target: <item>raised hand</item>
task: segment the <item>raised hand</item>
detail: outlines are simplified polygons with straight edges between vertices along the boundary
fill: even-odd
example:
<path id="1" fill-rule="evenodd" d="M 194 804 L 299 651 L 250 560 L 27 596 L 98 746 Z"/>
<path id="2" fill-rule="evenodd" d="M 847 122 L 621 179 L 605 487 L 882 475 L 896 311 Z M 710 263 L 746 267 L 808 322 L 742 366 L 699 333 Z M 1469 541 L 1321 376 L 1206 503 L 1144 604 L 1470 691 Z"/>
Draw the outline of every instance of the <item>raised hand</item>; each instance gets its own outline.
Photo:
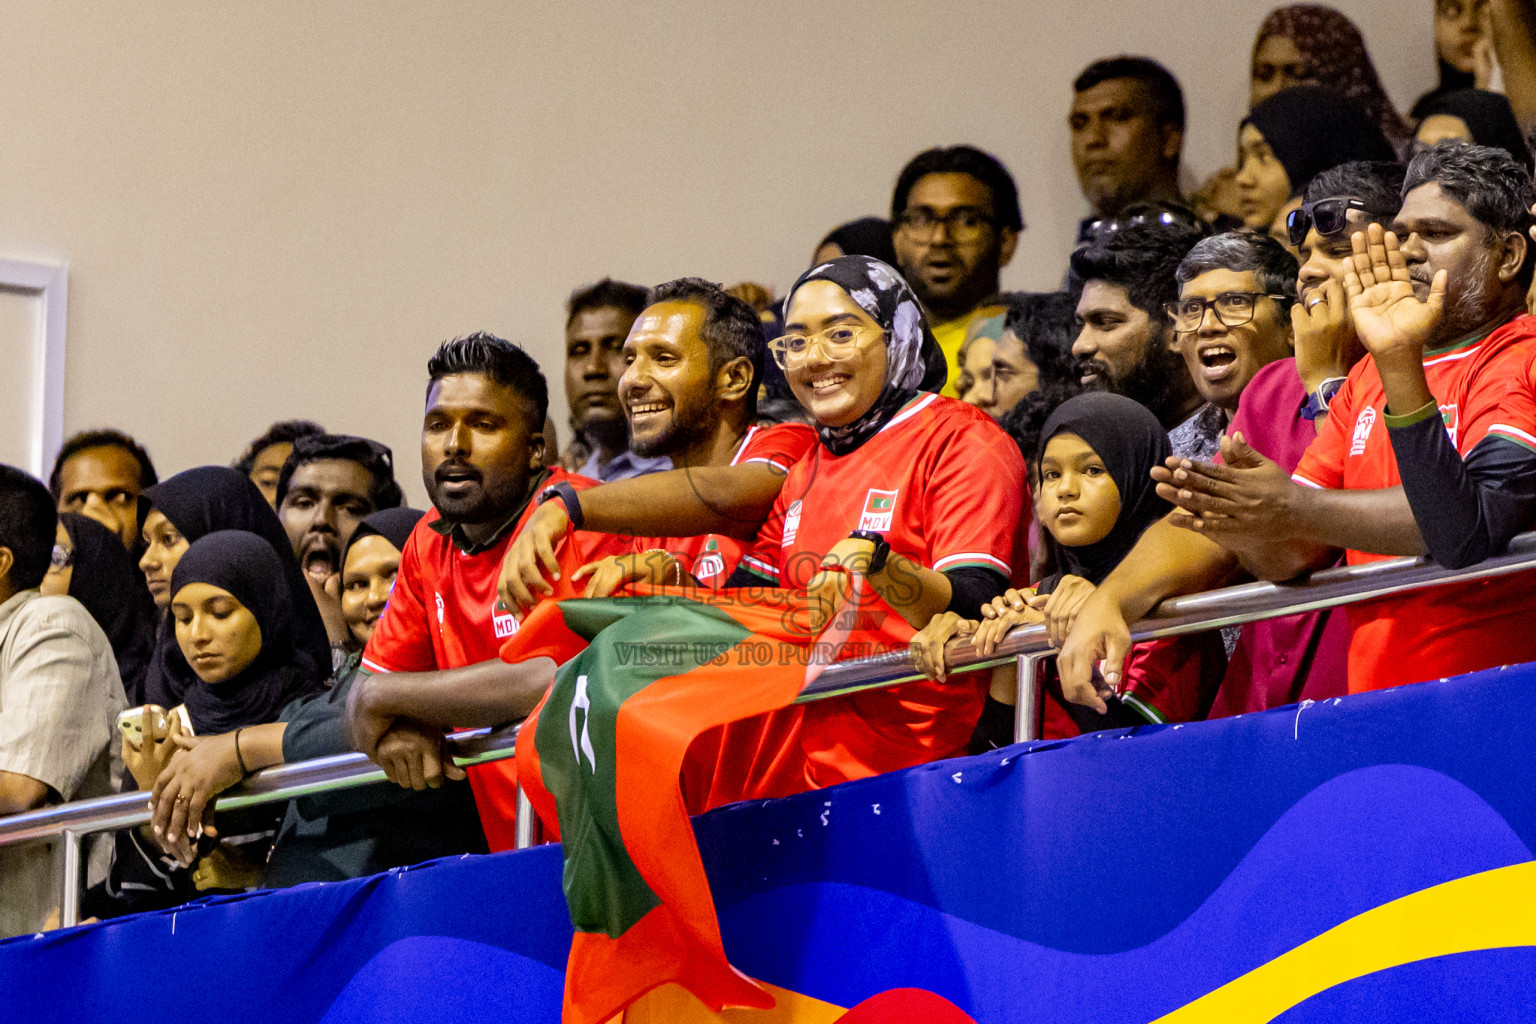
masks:
<path id="1" fill-rule="evenodd" d="M 1443 313 L 1447 283 L 1447 272 L 1442 270 L 1435 273 L 1427 299 L 1421 300 L 1416 295 L 1405 257 L 1395 234 L 1385 231 L 1377 224 L 1369 224 L 1365 233 L 1357 232 L 1352 236 L 1352 252 L 1343 282 L 1357 336 L 1374 358 L 1400 354 L 1419 360 Z"/>

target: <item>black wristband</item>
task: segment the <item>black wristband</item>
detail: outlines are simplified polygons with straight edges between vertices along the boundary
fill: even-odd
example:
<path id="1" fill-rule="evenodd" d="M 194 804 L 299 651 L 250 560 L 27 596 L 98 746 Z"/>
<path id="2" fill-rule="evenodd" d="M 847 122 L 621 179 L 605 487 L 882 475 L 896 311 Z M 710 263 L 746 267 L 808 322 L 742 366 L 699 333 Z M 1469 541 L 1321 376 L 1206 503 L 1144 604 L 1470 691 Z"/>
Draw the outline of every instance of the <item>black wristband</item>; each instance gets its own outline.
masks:
<path id="1" fill-rule="evenodd" d="M 584 518 L 577 490 L 569 482 L 561 481 L 546 488 L 540 495 L 540 504 L 553 498 L 559 498 L 565 506 L 568 518 L 573 529 L 579 530 L 583 528 Z"/>
<path id="2" fill-rule="evenodd" d="M 242 777 L 252 774 L 244 761 L 240 746 L 240 734 L 244 729 L 236 729 L 234 735 L 234 746 L 238 764 L 242 773 Z"/>
<path id="3" fill-rule="evenodd" d="M 871 542 L 874 546 L 869 565 L 866 570 L 866 575 L 872 575 L 878 573 L 884 568 L 890 552 L 889 543 L 883 535 L 875 531 L 855 530 L 849 534 L 850 539 L 857 539 Z"/>

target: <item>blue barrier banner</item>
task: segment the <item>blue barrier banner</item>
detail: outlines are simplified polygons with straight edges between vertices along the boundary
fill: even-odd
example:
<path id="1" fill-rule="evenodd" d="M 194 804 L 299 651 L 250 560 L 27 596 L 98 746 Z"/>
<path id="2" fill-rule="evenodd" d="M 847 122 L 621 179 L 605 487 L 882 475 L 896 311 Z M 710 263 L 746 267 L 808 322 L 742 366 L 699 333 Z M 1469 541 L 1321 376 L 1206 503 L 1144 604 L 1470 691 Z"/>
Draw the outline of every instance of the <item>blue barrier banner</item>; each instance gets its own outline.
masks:
<path id="1" fill-rule="evenodd" d="M 776 994 L 778 1009 L 713 1015 L 678 989 L 659 989 L 627 1012 L 628 1022 L 973 1020 L 979 1024 L 1095 1022 L 1536 1022 L 1536 706 L 1528 699 L 1536 669 L 1523 666 L 1220 721 L 1098 734 L 941 763 L 783 800 L 732 806 L 694 821 L 731 961 Z M 0 1020 L 335 1022 L 344 1021 L 557 1021 L 571 931 L 560 886 L 560 851 L 549 849 L 446 860 L 367 879 L 262 893 L 0 943 Z"/>

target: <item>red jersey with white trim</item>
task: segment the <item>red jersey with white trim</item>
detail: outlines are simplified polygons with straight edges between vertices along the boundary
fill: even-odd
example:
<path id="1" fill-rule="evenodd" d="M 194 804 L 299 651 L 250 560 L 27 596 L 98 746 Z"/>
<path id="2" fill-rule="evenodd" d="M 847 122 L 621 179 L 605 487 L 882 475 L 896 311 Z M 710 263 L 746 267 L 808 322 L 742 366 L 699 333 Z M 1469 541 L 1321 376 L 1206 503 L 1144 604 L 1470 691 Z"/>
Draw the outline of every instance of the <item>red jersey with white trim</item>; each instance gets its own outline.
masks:
<path id="1" fill-rule="evenodd" d="M 419 522 L 406 542 L 388 604 L 363 652 L 362 666 L 372 673 L 419 672 L 457 668 L 499 658 L 501 647 L 518 629 L 518 621 L 511 613 L 496 610 L 498 578 L 506 551 L 537 505 L 532 500 L 514 525 L 489 547 L 470 555 L 429 526 L 442 518 L 434 508 Z M 491 849 L 511 848 L 515 818 L 515 762 L 509 760 L 471 768 L 469 774 Z M 555 600 L 581 596 L 568 582 L 574 570 L 586 562 L 626 550 L 619 538 L 582 531 L 568 531 L 554 549 L 561 565 L 561 580 L 552 582 Z M 540 489 L 563 481 L 580 491 L 598 482 L 553 467 Z"/>
<path id="2" fill-rule="evenodd" d="M 1024 463 L 1016 444 L 989 416 L 957 400 L 926 393 L 914 399 L 881 430 L 853 452 L 837 457 L 820 445 L 791 469 L 771 517 L 742 564 L 788 588 L 804 588 L 826 554 L 856 528 L 883 533 L 894 553 L 938 571 L 969 566 L 992 569 L 1016 584 L 1026 583 L 1029 566 L 1027 543 L 1029 498 Z M 974 673 L 942 683 L 923 681 L 804 705 L 797 737 L 806 759 L 806 781 L 815 788 L 963 753 L 980 714 L 989 673 Z M 864 582 L 863 608 L 886 607 Z M 890 632 L 908 637 L 916 633 L 905 621 L 891 621 Z"/>
<path id="3" fill-rule="evenodd" d="M 1351 628 L 1348 676 L 1351 693 L 1458 675 L 1495 666 L 1536 660 L 1536 632 L 1529 628 L 1532 581 L 1527 573 L 1429 589 L 1388 599 L 1346 606 Z M 1536 318 L 1523 315 L 1487 335 L 1448 349 L 1425 353 L 1425 376 L 1454 445 L 1464 459 L 1483 442 L 1503 439 L 1536 450 L 1536 388 L 1533 384 L 1532 362 L 1536 357 Z M 1373 358 L 1359 361 L 1331 403 L 1326 421 L 1298 465 L 1292 480 L 1317 489 L 1390 489 L 1401 484 L 1392 442 L 1384 420 L 1386 396 Z M 1348 550 L 1348 564 L 1360 564 L 1392 557 Z"/>
<path id="4" fill-rule="evenodd" d="M 636 552 L 659 548 L 667 551 L 707 589 L 718 589 L 732 573 L 744 554 L 754 543 L 755 539 L 739 539 L 717 534 L 656 538 L 635 538 L 633 548 Z M 752 426 L 741 441 L 731 461 L 731 466 L 755 463 L 774 467 L 784 475 L 818 443 L 815 431 L 803 423 L 785 423 L 764 427 Z"/>

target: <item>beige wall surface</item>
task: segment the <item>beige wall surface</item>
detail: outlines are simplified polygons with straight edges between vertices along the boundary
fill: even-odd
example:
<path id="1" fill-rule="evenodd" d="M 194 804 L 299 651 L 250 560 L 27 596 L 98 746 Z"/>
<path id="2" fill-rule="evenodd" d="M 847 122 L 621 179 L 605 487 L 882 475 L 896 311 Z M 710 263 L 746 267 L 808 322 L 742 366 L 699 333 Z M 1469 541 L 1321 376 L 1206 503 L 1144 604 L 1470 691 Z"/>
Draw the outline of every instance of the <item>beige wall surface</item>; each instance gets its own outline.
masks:
<path id="1" fill-rule="evenodd" d="M 975 143 L 1000 155 L 1018 177 L 1028 226 L 1005 286 L 1044 289 L 1058 282 L 1083 204 L 1070 166 L 1065 118 L 1072 76 L 1090 59 L 1125 51 L 1157 56 L 1183 80 L 1190 109 L 1186 176 L 1196 180 L 1230 159 L 1254 30 L 1271 4 L 1254 0 L 1017 0 L 1002 3 L 689 0 L 602 4 L 247 0 L 237 3 L 16 0 L 6 5 L 0 146 L 0 256 L 70 261 L 65 431 L 110 424 L 139 435 L 167 473 L 205 462 L 227 462 L 273 418 L 304 416 L 390 443 L 412 501 L 424 501 L 416 446 L 426 358 L 441 339 L 483 328 L 527 345 L 551 378 L 554 416 L 566 431 L 560 370 L 562 302 L 572 287 L 608 274 L 648 284 L 683 274 L 788 285 L 825 231 L 847 218 L 885 212 L 896 173 L 909 155 L 931 144 Z M 1338 0 L 1362 28 L 1393 99 L 1403 108 L 1432 83 L 1431 0 Z"/>

